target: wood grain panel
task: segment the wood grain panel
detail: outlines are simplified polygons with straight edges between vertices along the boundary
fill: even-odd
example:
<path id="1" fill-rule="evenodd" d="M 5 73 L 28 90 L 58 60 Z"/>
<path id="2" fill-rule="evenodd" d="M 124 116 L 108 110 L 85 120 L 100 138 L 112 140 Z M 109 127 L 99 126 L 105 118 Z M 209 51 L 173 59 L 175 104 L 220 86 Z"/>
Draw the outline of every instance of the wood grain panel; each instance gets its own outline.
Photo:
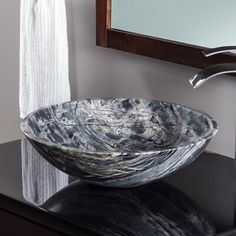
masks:
<path id="1" fill-rule="evenodd" d="M 171 62 L 194 67 L 200 68 L 204 68 L 207 66 L 218 63 L 228 63 L 236 62 L 236 57 L 228 54 L 220 54 L 207 58 L 203 55 L 202 51 L 206 49 L 202 47 L 183 43 L 139 34 L 118 30 L 111 28 L 111 16 L 112 18 L 111 10 L 112 0 L 96 0 L 96 15 L 97 45 L 99 46 L 106 47 L 119 50 L 136 54 L 155 58 Z"/>

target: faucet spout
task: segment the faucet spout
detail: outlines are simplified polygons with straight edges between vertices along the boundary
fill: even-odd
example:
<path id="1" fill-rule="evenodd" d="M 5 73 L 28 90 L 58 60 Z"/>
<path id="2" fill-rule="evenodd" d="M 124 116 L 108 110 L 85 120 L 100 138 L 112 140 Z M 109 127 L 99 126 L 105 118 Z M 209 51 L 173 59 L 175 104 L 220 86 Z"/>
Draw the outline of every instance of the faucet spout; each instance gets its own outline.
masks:
<path id="1" fill-rule="evenodd" d="M 219 75 L 225 74 L 236 73 L 236 63 L 223 63 L 221 64 L 216 64 L 208 67 L 202 70 L 194 76 L 189 80 L 190 83 L 194 88 L 195 89 L 199 87 L 208 80 Z M 235 51 L 236 53 L 236 46 L 225 46 L 223 47 L 219 47 L 207 50 L 202 53 L 207 57 L 222 53 L 231 53 L 236 56 Z"/>
<path id="2" fill-rule="evenodd" d="M 203 52 L 204 56 L 207 57 L 213 56 L 218 54 L 225 53 L 229 53 L 234 56 L 236 55 L 236 46 L 225 46 L 221 47 L 218 47 L 210 49 L 207 50 Z"/>
<path id="3" fill-rule="evenodd" d="M 223 64 L 218 64 L 210 66 L 202 70 L 194 76 L 189 80 L 190 83 L 193 87 L 195 89 L 199 87 L 204 83 L 210 79 L 219 75 L 225 74 L 236 73 L 236 63 L 221 63 Z"/>

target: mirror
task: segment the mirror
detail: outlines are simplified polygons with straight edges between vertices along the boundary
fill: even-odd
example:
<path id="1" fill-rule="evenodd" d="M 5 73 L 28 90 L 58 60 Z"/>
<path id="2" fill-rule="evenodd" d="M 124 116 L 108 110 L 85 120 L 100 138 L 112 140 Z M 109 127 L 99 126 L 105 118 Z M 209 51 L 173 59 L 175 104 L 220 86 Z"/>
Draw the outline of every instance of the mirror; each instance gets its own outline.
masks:
<path id="1" fill-rule="evenodd" d="M 236 13 L 235 15 L 236 4 L 235 0 L 220 1 L 210 0 L 180 0 L 176 1 L 170 0 L 117 0 L 112 0 L 111 23 L 111 27 L 115 29 L 127 31 L 144 35 L 151 36 L 204 47 L 212 48 L 216 47 L 236 44 Z"/>
<path id="2" fill-rule="evenodd" d="M 181 64 L 200 68 L 204 68 L 212 64 L 236 62 L 236 57 L 228 54 L 221 54 L 207 58 L 203 55 L 202 51 L 208 48 L 212 48 L 222 46 L 236 45 L 236 30 L 234 30 L 236 23 L 236 17 L 235 10 L 236 4 L 235 0 L 222 1 L 208 0 L 180 0 L 176 1 L 168 0 L 150 0 L 146 1 L 142 0 L 96 0 L 97 26 L 97 45 L 159 59 Z"/>

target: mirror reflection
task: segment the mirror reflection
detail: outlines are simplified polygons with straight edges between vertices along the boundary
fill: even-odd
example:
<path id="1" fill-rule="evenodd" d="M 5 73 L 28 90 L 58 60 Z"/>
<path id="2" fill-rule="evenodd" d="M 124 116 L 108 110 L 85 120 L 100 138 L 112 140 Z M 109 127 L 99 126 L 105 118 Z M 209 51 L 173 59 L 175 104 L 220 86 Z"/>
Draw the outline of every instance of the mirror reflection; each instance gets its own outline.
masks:
<path id="1" fill-rule="evenodd" d="M 136 33 L 175 41 L 199 46 L 212 48 L 224 45 L 235 45 L 236 41 L 236 31 L 234 30 L 236 23 L 236 16 L 235 12 L 236 4 L 235 0 L 222 1 L 208 0 L 180 0 L 176 1 L 170 0 L 151 0 L 147 1 L 141 0 L 112 0 L 112 28 Z"/>

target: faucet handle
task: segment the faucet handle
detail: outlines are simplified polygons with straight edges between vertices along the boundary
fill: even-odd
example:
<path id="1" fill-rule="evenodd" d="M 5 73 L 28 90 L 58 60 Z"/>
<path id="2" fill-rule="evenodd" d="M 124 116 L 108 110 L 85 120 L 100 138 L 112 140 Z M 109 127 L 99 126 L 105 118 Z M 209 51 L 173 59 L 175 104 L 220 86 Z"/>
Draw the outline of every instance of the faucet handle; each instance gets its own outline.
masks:
<path id="1" fill-rule="evenodd" d="M 206 57 L 212 56 L 217 54 L 226 53 L 230 53 L 234 56 L 236 56 L 236 46 L 225 46 L 221 47 L 218 47 L 210 49 L 203 51 L 203 53 L 205 56 Z"/>

